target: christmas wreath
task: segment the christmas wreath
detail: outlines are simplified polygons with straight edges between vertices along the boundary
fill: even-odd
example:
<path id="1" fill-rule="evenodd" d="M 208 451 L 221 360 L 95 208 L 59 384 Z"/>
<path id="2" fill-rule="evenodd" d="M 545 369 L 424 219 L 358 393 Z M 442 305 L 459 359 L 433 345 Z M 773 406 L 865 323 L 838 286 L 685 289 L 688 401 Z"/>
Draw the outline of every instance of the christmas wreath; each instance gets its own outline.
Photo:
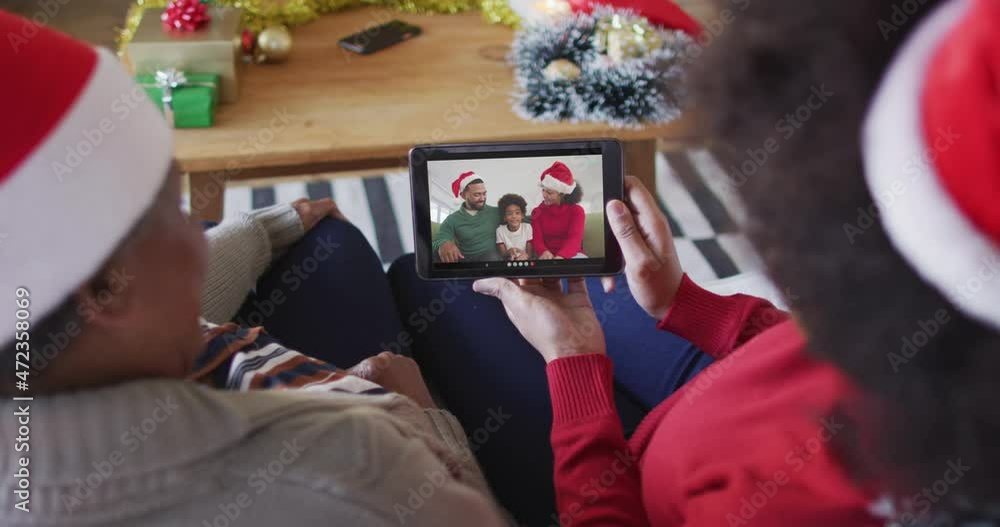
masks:
<path id="1" fill-rule="evenodd" d="M 588 13 L 578 13 L 548 21 L 528 24 L 515 37 L 511 52 L 517 86 L 514 96 L 514 110 L 524 118 L 544 121 L 564 120 L 605 122 L 620 127 L 632 127 L 669 121 L 679 117 L 686 94 L 681 80 L 694 40 L 684 31 L 657 27 L 631 10 L 599 6 Z"/>

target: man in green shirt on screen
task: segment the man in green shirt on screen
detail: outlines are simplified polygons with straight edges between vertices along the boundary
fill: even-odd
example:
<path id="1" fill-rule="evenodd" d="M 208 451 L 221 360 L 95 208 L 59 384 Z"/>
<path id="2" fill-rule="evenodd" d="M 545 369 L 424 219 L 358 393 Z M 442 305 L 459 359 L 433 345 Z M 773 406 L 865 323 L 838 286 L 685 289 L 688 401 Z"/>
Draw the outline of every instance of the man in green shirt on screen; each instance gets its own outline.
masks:
<path id="1" fill-rule="evenodd" d="M 502 260 L 496 244 L 496 230 L 501 222 L 501 215 L 498 208 L 486 204 L 487 192 L 484 181 L 473 172 L 469 171 L 462 174 L 452 184 L 452 190 L 456 198 L 461 198 L 463 202 L 460 208 L 448 216 L 442 223 L 438 233 L 432 242 L 432 249 L 438 256 L 441 262 L 450 263 L 462 261 L 470 262 Z"/>

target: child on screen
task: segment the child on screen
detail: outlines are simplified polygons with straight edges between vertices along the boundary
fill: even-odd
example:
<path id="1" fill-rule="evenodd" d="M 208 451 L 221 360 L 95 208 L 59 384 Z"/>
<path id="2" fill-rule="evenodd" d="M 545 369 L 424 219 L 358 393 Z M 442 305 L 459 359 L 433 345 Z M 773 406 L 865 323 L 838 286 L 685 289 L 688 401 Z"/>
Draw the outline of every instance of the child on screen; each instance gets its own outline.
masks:
<path id="1" fill-rule="evenodd" d="M 504 222 L 496 230 L 496 242 L 501 256 L 506 260 L 527 260 L 535 257 L 529 243 L 533 236 L 531 225 L 523 222 L 527 205 L 526 201 L 522 196 L 515 194 L 506 194 L 499 199 L 498 206 Z"/>

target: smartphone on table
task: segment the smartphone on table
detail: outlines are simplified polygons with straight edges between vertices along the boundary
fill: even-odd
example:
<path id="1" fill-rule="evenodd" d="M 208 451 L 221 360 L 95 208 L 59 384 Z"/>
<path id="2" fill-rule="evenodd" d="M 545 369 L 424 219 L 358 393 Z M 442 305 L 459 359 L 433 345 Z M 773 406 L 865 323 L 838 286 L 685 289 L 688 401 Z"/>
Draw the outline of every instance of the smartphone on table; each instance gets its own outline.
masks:
<path id="1" fill-rule="evenodd" d="M 341 39 L 338 44 L 343 48 L 354 53 L 365 55 L 373 53 L 410 39 L 421 34 L 421 27 L 398 20 L 394 20 L 387 23 L 367 29 Z"/>

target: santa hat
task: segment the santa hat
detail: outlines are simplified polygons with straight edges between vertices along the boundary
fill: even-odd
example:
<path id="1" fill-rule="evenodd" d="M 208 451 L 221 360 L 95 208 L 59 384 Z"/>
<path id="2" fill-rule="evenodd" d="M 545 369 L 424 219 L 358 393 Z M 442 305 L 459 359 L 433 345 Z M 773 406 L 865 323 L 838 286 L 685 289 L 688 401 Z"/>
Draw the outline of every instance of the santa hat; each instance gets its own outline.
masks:
<path id="1" fill-rule="evenodd" d="M 476 175 L 476 173 L 472 171 L 468 171 L 461 174 L 452 184 L 452 189 L 456 198 L 459 198 L 461 194 L 471 182 L 477 179 L 483 179 Z"/>
<path id="2" fill-rule="evenodd" d="M 571 171 L 563 162 L 556 161 L 541 174 L 540 186 L 565 194 L 570 194 L 575 190 L 576 184 Z"/>
<path id="3" fill-rule="evenodd" d="M 673 29 L 682 31 L 693 37 L 699 36 L 702 31 L 701 25 L 676 4 L 669 0 L 569 0 L 572 12 L 591 13 L 596 6 L 609 6 L 620 9 L 629 9 L 648 19 L 650 23 L 665 29 Z"/>
<path id="4" fill-rule="evenodd" d="M 167 175 L 172 155 L 171 131 L 160 114 L 131 79 L 114 54 L 94 48 L 22 18 L 0 11 L 0 31 L 7 45 L 0 47 L 0 67 L 8 81 L 0 84 L 0 112 L 5 119 L 0 162 L 0 293 L 10 296 L 0 301 L 0 337 L 0 346 L 13 339 L 17 313 L 13 294 L 19 286 L 30 290 L 30 322 L 38 323 L 99 269 L 154 200 Z"/>
<path id="5" fill-rule="evenodd" d="M 895 247 L 920 276 L 966 314 L 1000 331 L 1000 103 L 996 90 L 1000 72 L 1000 4 L 992 0 L 949 0 L 926 16 L 896 54 L 871 103 L 863 131 L 864 170 L 869 189 L 880 206 L 880 220 Z"/>

